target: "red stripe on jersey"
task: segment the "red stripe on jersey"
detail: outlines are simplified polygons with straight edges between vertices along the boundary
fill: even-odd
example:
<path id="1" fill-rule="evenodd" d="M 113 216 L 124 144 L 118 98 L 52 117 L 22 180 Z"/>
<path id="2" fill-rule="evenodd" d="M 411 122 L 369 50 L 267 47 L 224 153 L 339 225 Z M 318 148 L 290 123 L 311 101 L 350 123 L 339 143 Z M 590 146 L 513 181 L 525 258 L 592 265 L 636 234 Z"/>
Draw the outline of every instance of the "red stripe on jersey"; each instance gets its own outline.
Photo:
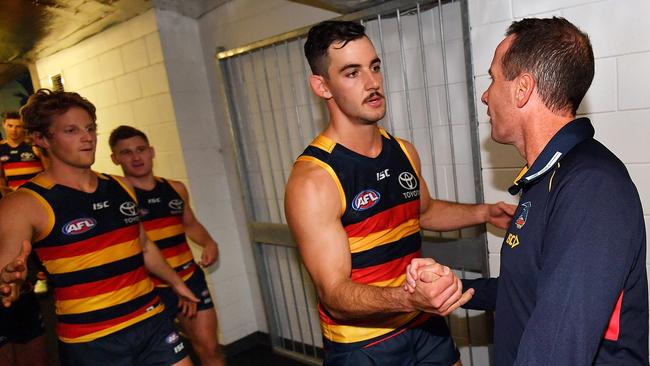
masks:
<path id="1" fill-rule="evenodd" d="M 320 317 L 320 320 L 325 323 L 331 325 L 338 325 L 338 323 L 329 317 L 329 316 L 324 310 L 324 309 L 320 303 L 320 301 L 317 305 Z"/>
<path id="2" fill-rule="evenodd" d="M 36 160 L 35 161 L 23 162 L 6 162 L 2 164 L 4 169 L 6 170 L 25 168 L 37 167 L 42 168 L 42 165 L 40 161 Z"/>
<path id="3" fill-rule="evenodd" d="M 422 255 L 419 250 L 400 258 L 380 264 L 359 269 L 353 269 L 351 273 L 351 278 L 354 282 L 366 284 L 389 280 L 398 277 L 403 274 L 405 274 L 406 268 L 413 258 L 418 258 Z"/>
<path id="4" fill-rule="evenodd" d="M 102 280 L 65 287 L 61 287 L 55 288 L 55 298 L 59 301 L 85 298 L 119 290 L 137 283 L 146 278 L 148 275 L 144 267 L 141 267 L 136 270 Z"/>
<path id="5" fill-rule="evenodd" d="M 393 228 L 411 219 L 419 218 L 420 200 L 415 200 L 391 208 L 376 214 L 358 223 L 348 225 L 344 228 L 348 237 L 364 237 L 372 233 Z"/>
<path id="6" fill-rule="evenodd" d="M 38 255 L 42 261 L 54 260 L 64 258 L 68 258 L 95 252 L 113 245 L 123 243 L 138 238 L 139 234 L 139 225 L 135 224 L 101 234 L 88 239 L 69 244 L 53 246 L 49 246 L 36 249 Z"/>
<path id="7" fill-rule="evenodd" d="M 623 291 L 621 291 L 614 309 L 613 313 L 612 313 L 608 327 L 604 337 L 604 339 L 612 341 L 617 341 L 619 336 L 620 330 L 620 315 L 623 296 Z"/>
<path id="8" fill-rule="evenodd" d="M 28 179 L 11 180 L 8 176 L 8 186 L 11 188 L 15 189 L 17 188 L 28 181 L 30 180 Z"/>
<path id="9" fill-rule="evenodd" d="M 190 252 L 191 251 L 187 243 L 185 241 L 183 242 L 178 244 L 172 247 L 167 248 L 159 251 L 161 252 L 161 253 L 165 259 L 173 257 L 186 252 Z"/>
<path id="10" fill-rule="evenodd" d="M 152 301 L 140 308 L 130 313 L 117 318 L 110 319 L 105 321 L 93 323 L 77 324 L 71 324 L 58 322 L 56 327 L 57 335 L 61 338 L 65 338 L 72 339 L 77 338 L 105 329 L 112 327 L 125 322 L 147 312 L 147 309 L 160 301 L 157 295 Z"/>
<path id="11" fill-rule="evenodd" d="M 151 220 L 143 221 L 143 225 L 146 231 L 149 231 L 163 228 L 175 225 L 182 224 L 182 216 L 170 216 Z"/>

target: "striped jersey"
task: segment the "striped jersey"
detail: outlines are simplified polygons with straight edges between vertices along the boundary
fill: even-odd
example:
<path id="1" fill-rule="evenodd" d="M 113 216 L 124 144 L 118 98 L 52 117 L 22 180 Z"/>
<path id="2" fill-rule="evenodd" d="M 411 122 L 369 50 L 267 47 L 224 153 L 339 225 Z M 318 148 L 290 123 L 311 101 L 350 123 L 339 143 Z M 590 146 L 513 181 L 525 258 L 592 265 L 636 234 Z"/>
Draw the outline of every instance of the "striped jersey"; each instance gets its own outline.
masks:
<path id="1" fill-rule="evenodd" d="M 156 185 L 151 191 L 135 188 L 140 207 L 140 217 L 148 236 L 158 247 L 170 266 L 175 269 L 179 276 L 184 280 L 189 279 L 196 269 L 192 253 L 188 245 L 183 225 L 183 215 L 185 203 L 181 196 L 173 187 L 170 182 L 163 178 L 156 177 Z M 154 283 L 160 287 L 167 287 L 168 285 L 155 277 L 153 277 Z"/>
<path id="2" fill-rule="evenodd" d="M 347 234 L 352 262 L 351 280 L 358 283 L 382 287 L 399 287 L 404 281 L 406 268 L 412 259 L 420 256 L 421 240 L 419 221 L 420 207 L 419 176 L 410 157 L 401 141 L 380 128 L 382 143 L 381 153 L 375 158 L 366 157 L 352 151 L 323 135 L 318 136 L 305 150 L 297 160 L 314 163 L 327 171 L 337 185 L 341 202 L 341 222 Z M 425 320 L 428 316 L 418 311 L 397 314 L 371 324 L 342 323 L 332 318 L 325 307 L 319 304 L 320 320 L 324 337 L 330 341 L 340 343 L 370 342 Z"/>
<path id="3" fill-rule="evenodd" d="M 5 140 L 0 143 L 0 163 L 2 167 L 3 173 L 9 187 L 15 189 L 35 176 L 44 169 L 40 159 L 34 150 L 32 145 L 22 141 L 18 146 L 13 147 Z"/>
<path id="4" fill-rule="evenodd" d="M 40 175 L 23 185 L 20 190 L 32 195 L 42 203 L 49 215 L 49 229 L 33 241 L 33 251 L 46 270 L 49 283 L 53 286 L 57 321 L 57 333 L 60 340 L 67 343 L 89 342 L 128 327 L 161 312 L 163 308 L 154 292 L 154 286 L 144 265 L 144 259 L 139 239 L 140 228 L 137 201 L 133 192 L 114 177 L 97 173 L 98 185 L 95 192 L 88 193 L 54 183 Z"/>

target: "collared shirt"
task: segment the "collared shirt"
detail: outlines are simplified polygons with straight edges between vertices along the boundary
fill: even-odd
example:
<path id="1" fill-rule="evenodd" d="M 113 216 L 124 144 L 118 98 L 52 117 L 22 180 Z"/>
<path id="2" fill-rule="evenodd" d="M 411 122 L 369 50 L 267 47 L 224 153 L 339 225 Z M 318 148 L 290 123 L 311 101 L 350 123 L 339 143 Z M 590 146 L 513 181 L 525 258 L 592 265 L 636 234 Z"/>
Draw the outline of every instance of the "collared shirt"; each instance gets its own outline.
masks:
<path id="1" fill-rule="evenodd" d="M 648 365 L 648 299 L 645 262 L 646 254 L 645 224 L 638 193 L 623 163 L 599 142 L 593 139 L 594 131 L 589 119 L 581 118 L 568 123 L 552 138 L 532 165 L 523 169 L 509 191 L 513 194 L 521 193 L 520 202 L 501 247 L 501 267 L 499 280 L 467 281 L 467 285 L 477 290 L 473 308 L 496 308 L 495 335 L 495 360 L 497 366 L 522 365 L 589 365 L 593 364 Z"/>

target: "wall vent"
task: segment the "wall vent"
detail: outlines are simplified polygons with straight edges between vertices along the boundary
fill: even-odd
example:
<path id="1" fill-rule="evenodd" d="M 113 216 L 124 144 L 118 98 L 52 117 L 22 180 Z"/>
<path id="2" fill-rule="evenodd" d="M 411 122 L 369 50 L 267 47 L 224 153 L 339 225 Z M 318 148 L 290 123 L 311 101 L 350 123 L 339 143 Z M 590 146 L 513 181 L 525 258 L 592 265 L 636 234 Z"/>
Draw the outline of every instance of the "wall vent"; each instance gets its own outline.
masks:
<path id="1" fill-rule="evenodd" d="M 64 91 L 63 79 L 61 74 L 57 74 L 52 76 L 51 77 L 52 87 L 53 91 L 60 91 L 60 92 Z"/>

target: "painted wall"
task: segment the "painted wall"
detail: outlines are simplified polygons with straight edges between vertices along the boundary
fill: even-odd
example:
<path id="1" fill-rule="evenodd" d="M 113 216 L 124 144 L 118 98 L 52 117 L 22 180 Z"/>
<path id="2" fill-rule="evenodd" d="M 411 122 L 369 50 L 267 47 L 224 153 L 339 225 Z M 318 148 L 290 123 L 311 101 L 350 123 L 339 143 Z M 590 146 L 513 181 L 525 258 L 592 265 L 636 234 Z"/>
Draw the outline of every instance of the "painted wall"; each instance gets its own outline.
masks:
<path id="1" fill-rule="evenodd" d="M 63 76 L 65 90 L 77 92 L 95 104 L 97 111 L 99 138 L 98 136 L 97 157 L 93 169 L 98 171 L 121 174 L 121 170 L 111 162 L 108 138 L 113 129 L 122 124 L 133 125 L 145 131 L 156 150 L 155 170 L 158 175 L 181 180 L 187 182 L 187 175 L 181 146 L 176 125 L 176 118 L 172 103 L 154 11 L 150 11 L 113 27 L 74 46 L 46 58 L 37 60 L 35 64 L 40 85 L 45 88 L 52 88 L 50 77 L 59 73 Z"/>
<path id="2" fill-rule="evenodd" d="M 596 60 L 594 81 L 577 113 L 590 117 L 594 125 L 597 138 L 618 156 L 626 165 L 639 191 L 644 209 L 647 232 L 650 226 L 650 155 L 644 149 L 645 141 L 650 134 L 650 95 L 646 89 L 650 81 L 650 70 L 647 66 L 650 61 L 650 25 L 645 16 L 650 13 L 650 2 L 643 0 L 609 0 L 605 1 L 585 0 L 544 0 L 538 1 L 516 0 L 469 0 L 474 77 L 476 84 L 475 100 L 478 112 L 482 150 L 483 175 L 486 201 L 505 199 L 515 203 L 516 199 L 505 192 L 524 163 L 514 148 L 500 145 L 490 141 L 490 128 L 485 107 L 480 101 L 480 96 L 489 84 L 488 71 L 495 47 L 503 38 L 506 28 L 513 20 L 533 16 L 538 17 L 563 16 L 589 34 L 593 47 Z M 502 232 L 493 231 L 488 240 L 492 275 L 497 275 L 499 271 L 499 252 L 502 240 Z"/>

